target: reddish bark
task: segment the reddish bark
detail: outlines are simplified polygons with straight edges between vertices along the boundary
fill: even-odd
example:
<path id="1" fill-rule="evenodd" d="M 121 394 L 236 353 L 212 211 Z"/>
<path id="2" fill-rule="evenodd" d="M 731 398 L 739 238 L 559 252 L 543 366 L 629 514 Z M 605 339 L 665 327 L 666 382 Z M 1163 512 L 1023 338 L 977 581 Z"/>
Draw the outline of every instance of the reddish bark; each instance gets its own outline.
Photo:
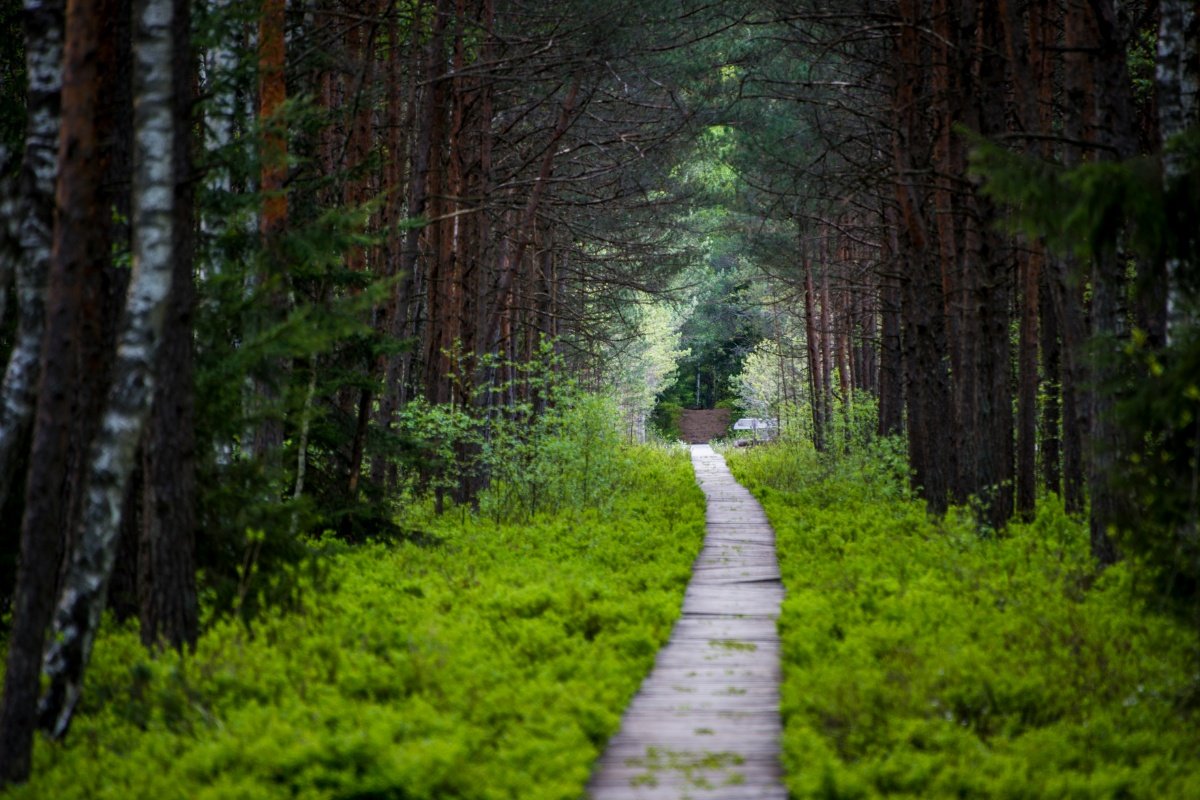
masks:
<path id="1" fill-rule="evenodd" d="M 53 254 L 50 265 L 45 333 L 40 356 L 41 365 L 20 542 L 21 550 L 0 722 L 0 783 L 20 781 L 28 776 L 44 643 L 53 608 L 56 574 L 63 549 L 66 509 L 63 500 L 72 445 L 82 439 L 77 411 L 83 334 L 80 328 L 87 304 L 97 302 L 102 266 L 108 257 L 106 232 L 109 218 L 101 187 L 104 171 L 96 120 L 102 49 L 103 6 L 74 0 L 66 8 L 65 43 Z M 53 9 L 37 20 L 41 25 L 54 26 Z"/>

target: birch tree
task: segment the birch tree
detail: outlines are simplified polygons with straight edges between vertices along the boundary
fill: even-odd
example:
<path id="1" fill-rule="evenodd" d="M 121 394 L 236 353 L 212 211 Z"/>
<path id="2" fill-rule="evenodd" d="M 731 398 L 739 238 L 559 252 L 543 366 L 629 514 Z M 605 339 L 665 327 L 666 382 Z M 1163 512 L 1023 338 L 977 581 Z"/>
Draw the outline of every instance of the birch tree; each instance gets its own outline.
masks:
<path id="1" fill-rule="evenodd" d="M 19 447 L 32 418 L 41 343 L 45 320 L 45 293 L 51 253 L 62 75 L 64 2 L 60 0 L 29 0 L 25 4 L 25 22 L 28 117 L 24 155 L 12 208 L 25 210 L 23 217 L 13 218 L 18 248 L 14 272 L 19 317 L 16 341 L 0 389 L 0 506 L 12 485 L 14 468 L 19 458 Z"/>
<path id="2" fill-rule="evenodd" d="M 178 134 L 190 123 L 193 103 L 189 0 L 168 0 L 174 3 L 173 111 L 176 125 L 172 157 L 176 176 L 173 202 L 172 263 L 173 275 L 168 309 L 156 365 L 156 391 L 143 445 L 143 503 L 138 557 L 138 598 L 141 638 L 148 647 L 161 641 L 180 650 L 186 644 L 194 644 L 198 633 L 198 607 L 194 553 L 196 488 L 195 465 L 196 458 L 193 341 L 195 290 L 193 283 L 194 242 L 194 194 L 192 182 L 186 178 L 191 170 L 190 137 Z"/>
<path id="3" fill-rule="evenodd" d="M 84 672 L 101 615 L 116 554 L 122 504 L 154 391 L 154 366 L 173 278 L 172 260 L 175 238 L 175 164 L 173 156 L 177 132 L 173 103 L 173 0 L 140 0 L 135 8 L 134 48 L 135 116 L 133 195 L 133 269 L 106 408 L 98 432 L 91 445 L 78 542 L 71 559 L 53 621 L 53 637 L 43 665 L 50 682 L 39 708 L 42 724 L 55 738 L 64 735 L 79 697 Z"/>

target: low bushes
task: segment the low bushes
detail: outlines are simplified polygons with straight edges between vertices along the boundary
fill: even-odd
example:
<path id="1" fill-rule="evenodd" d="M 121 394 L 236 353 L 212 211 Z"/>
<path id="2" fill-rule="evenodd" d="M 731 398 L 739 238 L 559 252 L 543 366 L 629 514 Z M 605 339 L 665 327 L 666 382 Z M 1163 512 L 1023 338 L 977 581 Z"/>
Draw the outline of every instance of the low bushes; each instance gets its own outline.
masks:
<path id="1" fill-rule="evenodd" d="M 133 630 L 107 629 L 98 643 L 82 709 L 64 746 L 38 741 L 33 781 L 10 792 L 12 798 L 181 798 L 579 798 L 590 769 L 671 628 L 703 534 L 703 500 L 682 453 L 642 448 L 624 452 L 622 476 L 604 513 L 594 509 L 541 514 L 519 527 L 461 514 L 410 516 L 405 526 L 421 528 L 423 544 L 348 546 L 330 541 L 322 579 L 290 577 L 301 584 L 296 608 L 263 612 L 249 628 L 235 620 L 213 622 L 193 655 L 148 658 Z"/>
<path id="2" fill-rule="evenodd" d="M 775 446 L 727 455 L 735 474 L 759 496 L 775 528 L 787 595 L 779 623 L 783 646 L 784 761 L 789 789 L 796 798 L 945 797 L 998 798 L 1200 798 L 1200 637 L 1175 619 L 1147 608 L 1128 563 L 1098 573 L 1088 553 L 1087 530 L 1049 500 L 1029 524 L 1013 524 L 1002 536 L 982 536 L 965 512 L 934 522 L 877 461 L 821 462 L 808 448 Z"/>

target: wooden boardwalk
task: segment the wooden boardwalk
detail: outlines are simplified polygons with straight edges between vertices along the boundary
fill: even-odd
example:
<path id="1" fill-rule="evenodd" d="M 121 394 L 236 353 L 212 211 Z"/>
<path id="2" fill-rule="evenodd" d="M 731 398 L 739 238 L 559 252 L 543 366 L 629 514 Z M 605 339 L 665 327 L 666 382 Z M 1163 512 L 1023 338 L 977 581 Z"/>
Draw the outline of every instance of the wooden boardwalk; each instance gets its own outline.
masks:
<path id="1" fill-rule="evenodd" d="M 682 614 L 667 645 L 659 652 L 655 666 L 625 713 L 621 728 L 596 766 L 587 793 L 594 800 L 783 800 L 788 796 L 780 780 L 779 645 L 775 624 L 783 594 L 774 547 L 774 534 L 758 502 L 733 479 L 722 457 L 705 444 L 690 448 L 697 478 L 707 497 L 707 536 L 684 599 Z"/>

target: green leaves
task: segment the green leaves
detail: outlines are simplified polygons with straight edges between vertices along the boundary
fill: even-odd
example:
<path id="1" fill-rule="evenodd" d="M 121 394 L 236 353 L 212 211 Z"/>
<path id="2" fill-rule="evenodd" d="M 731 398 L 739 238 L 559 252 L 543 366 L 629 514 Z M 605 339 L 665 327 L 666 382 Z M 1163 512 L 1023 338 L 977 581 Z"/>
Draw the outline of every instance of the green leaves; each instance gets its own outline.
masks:
<path id="1" fill-rule="evenodd" d="M 325 580 L 295 577 L 302 600 L 292 612 L 268 608 L 249 629 L 235 618 L 213 623 L 190 656 L 167 652 L 149 661 L 134 630 L 107 628 L 89 677 L 84 710 L 65 745 L 38 744 L 34 780 L 11 793 L 13 798 L 349 798 L 353 797 L 575 799 L 581 796 L 591 766 L 676 620 L 690 568 L 703 538 L 703 501 L 682 451 L 642 448 L 623 454 L 623 476 L 605 513 L 576 508 L 518 525 L 417 512 L 407 522 L 425 529 L 427 543 L 333 548 Z"/>
<path id="2" fill-rule="evenodd" d="M 886 468 L 825 472 L 809 448 L 776 446 L 728 454 L 735 475 L 771 490 L 755 489 L 776 531 L 787 596 L 779 623 L 783 649 L 784 764 L 792 797 L 1096 797 L 1186 798 L 1200 786 L 1200 745 L 1192 705 L 1198 686 L 1194 665 L 1200 642 L 1195 629 L 1137 603 L 1131 564 L 1120 563 L 1097 576 L 1090 556 L 1086 526 L 1066 516 L 1057 500 L 1044 501 L 1030 524 L 1010 525 L 1004 537 L 980 537 L 969 513 L 931 521 L 921 503 L 892 499 L 882 488 Z"/>
<path id="3" fill-rule="evenodd" d="M 1009 207 L 1011 214 L 1007 221 L 1012 230 L 1035 240 L 1044 239 L 1051 248 L 1085 258 L 1114 249 L 1124 241 L 1149 258 L 1161 258 L 1165 252 L 1168 215 L 1158 160 L 1142 157 L 1125 162 L 1102 161 L 1085 163 L 1070 169 L 1020 154 L 965 131 L 959 131 L 971 136 L 973 147 L 970 159 L 971 176 L 984 181 L 983 192 Z"/>

